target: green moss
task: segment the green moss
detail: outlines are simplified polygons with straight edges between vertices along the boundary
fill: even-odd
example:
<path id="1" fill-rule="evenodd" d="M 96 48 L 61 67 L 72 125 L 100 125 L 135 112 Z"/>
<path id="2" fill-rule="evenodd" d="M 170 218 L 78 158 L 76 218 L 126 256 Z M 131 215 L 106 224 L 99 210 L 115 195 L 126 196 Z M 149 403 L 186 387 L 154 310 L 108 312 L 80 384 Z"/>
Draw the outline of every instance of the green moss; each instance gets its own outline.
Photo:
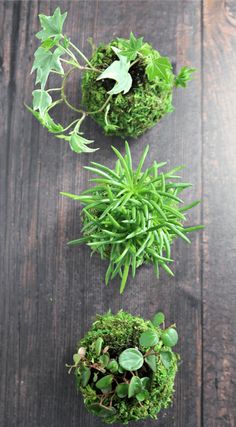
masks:
<path id="1" fill-rule="evenodd" d="M 111 98 L 109 111 L 104 110 L 96 114 L 91 114 L 95 121 L 103 128 L 105 133 L 127 137 L 127 136 L 136 137 L 142 134 L 147 130 L 152 127 L 166 114 L 173 111 L 172 100 L 172 95 L 173 85 L 168 86 L 160 84 L 160 82 L 149 82 L 145 73 L 145 64 L 140 62 L 129 69 L 133 80 L 132 87 L 128 93 L 124 95 L 121 93 Z M 102 107 L 108 97 L 107 91 L 114 85 L 114 80 L 96 81 L 97 75 L 95 72 L 88 71 L 84 73 L 82 84 L 83 103 L 88 111 L 96 111 Z M 111 46 L 119 47 L 119 41 L 115 40 L 107 45 L 102 44 L 97 49 L 90 60 L 93 66 L 102 70 L 108 67 L 116 58 Z"/>
<path id="2" fill-rule="evenodd" d="M 140 420 L 148 418 L 156 419 L 158 414 L 161 409 L 166 408 L 171 404 L 174 390 L 174 381 L 177 370 L 178 355 L 168 348 L 172 355 L 172 361 L 168 369 L 163 365 L 157 356 L 157 368 L 155 373 L 146 367 L 143 373 L 140 369 L 138 374 L 140 377 L 145 376 L 150 378 L 149 396 L 140 403 L 135 397 L 131 398 L 119 398 L 116 393 L 112 398 L 112 408 L 115 413 L 108 414 L 101 419 L 108 424 L 116 422 L 126 424 L 132 420 Z M 111 358 L 118 359 L 119 354 L 124 350 L 128 348 L 140 347 L 139 340 L 141 333 L 151 328 L 158 332 L 161 337 L 161 329 L 155 327 L 150 321 L 146 321 L 139 317 L 135 317 L 125 312 L 121 311 L 114 315 L 109 313 L 97 317 L 91 328 L 82 340 L 78 343 L 78 348 L 82 347 L 86 348 L 86 363 L 97 363 L 99 359 L 94 350 L 94 344 L 98 337 L 103 338 L 103 348 L 109 346 L 109 354 Z M 100 391 L 96 387 L 93 377 L 95 370 L 92 374 L 86 387 L 81 387 L 81 373 L 79 369 L 76 369 L 76 375 L 77 387 L 83 395 L 85 405 L 90 412 L 95 413 L 93 407 L 101 403 Z M 105 408 L 109 407 L 111 397 L 107 396 L 102 402 Z M 120 377 L 124 374 L 115 373 L 116 382 L 121 381 Z M 98 379 L 100 374 L 98 372 Z"/>

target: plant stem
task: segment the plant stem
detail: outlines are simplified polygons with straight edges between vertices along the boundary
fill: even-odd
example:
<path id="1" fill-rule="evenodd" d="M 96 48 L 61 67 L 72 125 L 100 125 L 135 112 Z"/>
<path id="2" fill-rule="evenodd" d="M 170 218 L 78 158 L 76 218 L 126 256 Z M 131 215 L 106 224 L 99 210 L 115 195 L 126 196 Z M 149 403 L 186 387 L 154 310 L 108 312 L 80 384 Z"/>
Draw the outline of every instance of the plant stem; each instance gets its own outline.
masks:
<path id="1" fill-rule="evenodd" d="M 138 58 L 132 62 L 129 67 L 129 69 L 138 62 L 139 62 L 139 58 Z"/>
<path id="2" fill-rule="evenodd" d="M 75 69 L 76 69 L 76 67 L 72 67 L 74 68 L 69 69 L 67 73 L 65 74 L 62 82 L 61 95 L 62 98 L 66 105 L 71 109 L 76 112 L 84 114 L 83 113 L 85 112 L 81 109 L 79 109 L 70 104 L 70 103 L 67 99 L 65 93 L 65 89 L 66 81 L 71 72 Z"/>
<path id="3" fill-rule="evenodd" d="M 60 88 L 56 88 L 48 89 L 47 92 L 60 91 L 61 90 L 61 86 Z"/>
<path id="4" fill-rule="evenodd" d="M 112 96 L 113 95 L 109 95 L 109 96 L 105 102 L 100 109 L 96 110 L 97 111 L 87 112 L 87 116 L 88 115 L 96 114 L 102 112 L 105 107 L 106 107 L 110 100 Z"/>
<path id="5" fill-rule="evenodd" d="M 47 112 L 51 109 L 55 107 L 56 105 L 60 104 L 63 100 L 61 97 L 60 99 L 55 101 L 48 107 Z"/>
<path id="6" fill-rule="evenodd" d="M 92 65 L 85 55 L 70 41 L 69 40 L 69 44 L 75 49 L 73 50 L 76 50 L 79 55 L 83 58 L 88 65 L 92 68 Z"/>

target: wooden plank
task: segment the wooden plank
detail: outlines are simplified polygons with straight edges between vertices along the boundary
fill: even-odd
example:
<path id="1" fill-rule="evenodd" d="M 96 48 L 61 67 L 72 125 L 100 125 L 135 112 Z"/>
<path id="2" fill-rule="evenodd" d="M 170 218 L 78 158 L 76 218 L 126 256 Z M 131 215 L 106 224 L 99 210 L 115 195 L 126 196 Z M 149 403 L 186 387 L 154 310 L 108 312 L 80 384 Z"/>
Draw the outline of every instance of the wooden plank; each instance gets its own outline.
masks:
<path id="1" fill-rule="evenodd" d="M 206 427 L 220 427 L 236 425 L 235 397 L 236 393 L 236 373 L 235 345 L 236 309 L 235 271 L 236 227 L 235 216 L 236 194 L 235 190 L 236 182 L 235 166 L 236 156 L 236 147 L 235 143 L 236 131 L 235 113 L 236 109 L 236 58 L 235 54 L 236 44 L 236 13 L 234 1 L 214 1 L 206 0 L 204 4 L 204 18 L 203 39 L 204 43 L 203 72 L 203 127 L 204 143 L 203 148 L 204 222 L 207 226 L 204 232 L 204 253 L 203 276 L 204 292 L 203 296 L 204 308 L 204 327 L 203 334 L 204 350 L 203 395 L 203 422 Z"/>
<path id="2" fill-rule="evenodd" d="M 201 426 L 201 330 L 200 326 L 201 312 L 200 262 L 199 235 L 195 235 L 190 248 L 180 242 L 175 245 L 176 275 L 173 280 L 163 273 L 158 283 L 151 268 L 145 267 L 139 270 L 135 281 L 130 280 L 125 295 L 121 297 L 117 280 L 107 289 L 104 285 L 106 264 L 96 257 L 91 260 L 88 248 L 84 247 L 70 249 L 64 244 L 70 239 L 79 235 L 81 226 L 79 205 L 60 197 L 59 191 L 79 192 L 87 186 L 89 175 L 82 167 L 92 159 L 110 165 L 116 163 L 110 147 L 111 142 L 123 150 L 123 143 L 117 138 L 104 137 L 98 127 L 91 121 L 84 126 L 85 134 L 92 139 L 95 135 L 96 145 L 102 148 L 95 154 L 77 156 L 63 143 L 50 136 L 35 121 L 23 107 L 23 102 L 30 102 L 34 76 L 30 77 L 33 53 L 37 45 L 34 35 L 38 28 L 37 13 L 48 13 L 54 10 L 58 2 L 17 2 L 0 2 L 3 36 L 1 44 L 3 60 L 1 75 L 1 100 L 3 113 L 0 117 L 4 143 L 0 145 L 2 164 L 0 172 L 4 192 L 0 192 L 2 216 L 0 232 L 1 241 L 6 242 L 1 253 L 1 272 L 0 317 L 1 326 L 2 370 L 0 394 L 0 418 L 4 427 L 95 426 L 104 425 L 87 413 L 73 388 L 72 379 L 67 375 L 64 365 L 70 358 L 77 341 L 89 327 L 96 313 L 102 313 L 110 308 L 115 312 L 121 308 L 148 318 L 158 309 L 164 310 L 169 320 L 177 322 L 181 340 L 178 348 L 184 358 L 176 384 L 177 393 L 173 408 L 160 416 L 159 426 Z M 97 1 L 60 1 L 61 10 L 68 10 L 67 31 L 71 38 L 88 53 L 86 39 L 92 35 L 96 43 L 118 36 L 128 36 L 131 30 L 143 36 L 164 54 L 169 55 L 177 68 L 186 63 L 200 68 L 200 1 L 188 2 L 183 0 L 123 1 Z M 186 193 L 186 199 L 201 198 L 201 168 L 200 73 L 187 90 L 176 92 L 175 101 L 176 111 L 140 139 L 130 142 L 136 164 L 145 145 L 150 143 L 149 165 L 154 158 L 169 161 L 170 166 L 186 163 L 185 178 L 194 183 L 194 191 Z M 78 92 L 76 78 L 68 89 L 72 96 Z M 200 219 L 200 208 L 191 213 L 191 219 L 197 223 Z M 148 420 L 139 426 L 151 427 L 157 424 Z M 62 109 L 61 113 L 64 119 L 69 111 Z"/>

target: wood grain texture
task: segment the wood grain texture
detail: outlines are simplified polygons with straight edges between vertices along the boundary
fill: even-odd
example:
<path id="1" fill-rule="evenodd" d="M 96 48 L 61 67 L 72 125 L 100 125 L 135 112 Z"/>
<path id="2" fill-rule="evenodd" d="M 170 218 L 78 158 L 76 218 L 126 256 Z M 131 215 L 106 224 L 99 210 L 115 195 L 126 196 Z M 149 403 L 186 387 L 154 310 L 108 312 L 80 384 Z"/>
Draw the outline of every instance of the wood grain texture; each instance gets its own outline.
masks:
<path id="1" fill-rule="evenodd" d="M 73 378 L 66 373 L 65 364 L 70 359 L 78 339 L 87 331 L 96 313 L 102 313 L 110 308 L 115 312 L 121 308 L 149 319 L 158 309 L 165 311 L 168 320 L 176 322 L 181 338 L 177 348 L 183 358 L 176 382 L 176 396 L 172 408 L 160 415 L 158 426 L 163 427 L 223 427 L 236 425 L 235 412 L 235 313 L 236 295 L 234 279 L 236 246 L 235 239 L 235 159 L 236 56 L 236 8 L 233 0 L 171 0 L 113 0 L 59 1 L 0 1 L 0 77 L 1 93 L 0 136 L 0 208 L 1 212 L 0 233 L 1 244 L 0 261 L 0 337 L 1 341 L 0 362 L 1 369 L 0 392 L 0 425 L 6 427 L 60 427 L 69 426 L 102 427 L 102 423 L 86 412 L 73 387 Z M 170 278 L 163 272 L 158 282 L 150 266 L 140 269 L 135 280 L 129 280 L 125 294 L 120 297 L 117 279 L 107 289 L 104 285 L 106 265 L 97 255 L 91 259 L 88 247 L 67 248 L 66 242 L 80 234 L 80 205 L 59 196 L 60 191 L 79 192 L 86 188 L 90 174 L 82 168 L 92 160 L 109 165 L 115 165 L 115 157 L 110 148 L 111 143 L 124 152 L 124 144 L 117 138 L 105 137 L 97 125 L 89 120 L 84 126 L 86 137 L 94 139 L 100 150 L 92 155 L 76 155 L 62 142 L 49 135 L 22 106 L 24 102 L 30 103 L 35 78 L 30 73 L 34 52 L 38 43 L 34 36 L 38 29 L 38 13 L 51 13 L 57 5 L 68 12 L 65 32 L 89 55 L 90 50 L 86 40 L 92 35 L 95 42 L 108 41 L 115 36 L 128 36 L 131 30 L 143 36 L 164 54 L 170 57 L 177 70 L 184 64 L 195 66 L 199 71 L 188 89 L 176 91 L 174 99 L 175 112 L 165 118 L 153 129 L 137 140 L 130 141 L 133 156 L 136 164 L 145 145 L 151 144 L 147 165 L 155 158 L 159 161 L 167 160 L 170 166 L 185 164 L 184 178 L 195 185 L 186 194 L 186 200 L 203 199 L 203 204 L 191 213 L 189 223 L 205 222 L 205 232 L 193 235 L 191 247 L 179 241 L 175 244 L 175 278 Z M 68 94 L 75 102 L 78 95 L 78 79 L 75 75 L 68 88 Z M 141 427 L 153 427 L 157 422 L 148 421 L 137 424 Z M 57 112 L 65 119 L 69 113 L 65 107 Z"/>
<path id="2" fill-rule="evenodd" d="M 203 421 L 205 426 L 210 427 L 236 426 L 236 407 L 235 403 L 236 389 L 236 367 L 235 350 L 236 340 L 235 336 L 236 314 L 235 306 L 236 302 L 235 274 L 236 256 L 236 226 L 235 217 L 236 195 L 235 189 L 236 183 L 236 146 L 235 142 L 236 130 L 235 112 L 236 108 L 236 13 L 235 2 L 228 0 L 224 2 L 207 0 L 204 4 L 203 13 L 203 37 L 204 41 L 203 50 L 203 181 L 204 201 L 203 220 L 207 225 L 204 235 L 203 292 L 203 349 Z"/>

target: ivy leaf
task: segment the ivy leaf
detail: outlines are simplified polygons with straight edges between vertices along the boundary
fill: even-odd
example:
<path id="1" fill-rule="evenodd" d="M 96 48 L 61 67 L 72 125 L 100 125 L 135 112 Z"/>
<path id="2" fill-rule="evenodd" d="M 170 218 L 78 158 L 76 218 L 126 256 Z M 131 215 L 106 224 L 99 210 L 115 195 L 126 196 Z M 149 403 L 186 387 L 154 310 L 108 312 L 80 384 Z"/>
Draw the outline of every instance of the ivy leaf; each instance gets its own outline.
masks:
<path id="1" fill-rule="evenodd" d="M 128 371 L 135 371 L 141 368 L 144 362 L 143 356 L 141 352 L 138 349 L 134 348 L 130 348 L 125 350 L 120 354 L 119 359 L 119 363 L 121 367 Z"/>
<path id="2" fill-rule="evenodd" d="M 117 82 L 114 86 L 107 94 L 114 95 L 123 92 L 124 94 L 128 92 L 132 85 L 132 78 L 128 71 L 129 69 L 130 63 L 126 57 L 120 56 L 120 50 L 113 47 L 113 49 L 118 56 L 119 56 L 119 60 L 115 60 L 112 64 L 101 73 L 97 79 L 98 80 L 102 80 L 108 78 L 116 81 Z"/>
<path id="3" fill-rule="evenodd" d="M 45 91 L 41 89 L 42 90 L 35 90 L 32 92 L 33 98 L 33 109 L 35 110 L 39 110 L 40 114 L 43 115 L 44 113 L 51 104 L 52 103 L 52 99 L 50 95 Z"/>
<path id="4" fill-rule="evenodd" d="M 146 357 L 145 360 L 145 361 L 149 366 L 153 372 L 156 372 L 156 356 L 154 355 L 150 355 Z"/>
<path id="5" fill-rule="evenodd" d="M 168 80 L 168 72 L 172 69 L 172 65 L 167 57 L 159 57 L 153 56 L 148 59 L 148 64 L 146 68 L 146 73 L 150 82 L 158 78 L 162 80 Z"/>
<path id="6" fill-rule="evenodd" d="M 175 86 L 178 87 L 186 87 L 188 82 L 192 80 L 192 73 L 196 71 L 196 69 L 195 68 L 191 68 L 184 66 L 186 67 L 182 67 L 178 75 L 176 76 L 175 81 Z"/>
<path id="7" fill-rule="evenodd" d="M 88 147 L 87 144 L 90 144 L 94 142 L 93 140 L 89 140 L 81 136 L 81 134 L 73 133 L 70 135 L 63 135 L 65 134 L 56 135 L 57 137 L 65 140 L 69 142 L 71 149 L 71 150 L 76 152 L 77 153 L 88 153 L 93 152 L 98 150 L 98 148 L 94 149 Z"/>
<path id="8" fill-rule="evenodd" d="M 154 330 L 150 329 L 142 333 L 139 339 L 139 341 L 140 345 L 146 348 L 151 347 L 155 345 L 159 342 L 159 338 L 157 332 Z"/>
<path id="9" fill-rule="evenodd" d="M 47 38 L 41 45 L 44 49 L 49 50 L 56 45 L 57 45 L 60 40 L 61 36 L 56 36 L 56 37 L 52 39 L 53 38 Z"/>
<path id="10" fill-rule="evenodd" d="M 91 369 L 85 366 L 81 369 L 81 383 L 82 387 L 86 387 L 89 381 L 91 374 Z"/>
<path id="11" fill-rule="evenodd" d="M 139 51 L 143 56 L 148 57 L 146 56 L 151 56 L 153 53 L 153 49 L 151 45 L 147 43 L 144 43 L 140 49 L 139 50 Z"/>
<path id="12" fill-rule="evenodd" d="M 152 320 L 153 325 L 157 327 L 160 326 L 163 322 L 164 324 L 165 319 L 165 315 L 161 312 L 159 312 L 155 314 Z"/>
<path id="13" fill-rule="evenodd" d="M 31 72 L 37 70 L 36 80 L 36 84 L 39 83 L 41 84 L 41 88 L 44 89 L 49 75 L 51 71 L 56 71 L 60 73 L 64 74 L 64 71 L 60 61 L 60 56 L 64 53 L 63 49 L 59 47 L 53 52 L 42 47 L 39 47 L 34 54 L 35 58 Z"/>
<path id="14" fill-rule="evenodd" d="M 98 381 L 97 380 L 96 387 L 102 390 L 109 388 L 111 386 L 113 379 L 113 375 L 107 375 L 103 377 Z"/>
<path id="15" fill-rule="evenodd" d="M 172 354 L 169 352 L 164 352 L 164 351 L 160 353 L 160 358 L 164 366 L 168 369 L 171 365 L 172 358 Z"/>
<path id="16" fill-rule="evenodd" d="M 63 131 L 63 127 L 59 124 L 55 123 L 51 116 L 47 112 L 42 115 L 41 116 L 40 112 L 34 111 L 33 109 L 26 105 L 26 107 L 34 116 L 43 126 L 47 128 L 49 132 L 54 133 L 62 132 Z"/>
<path id="17" fill-rule="evenodd" d="M 172 347 L 176 345 L 178 341 L 178 334 L 175 328 L 169 328 L 163 332 L 162 336 L 162 340 L 164 345 L 170 347 Z"/>
<path id="18" fill-rule="evenodd" d="M 130 34 L 130 38 L 127 42 L 127 40 L 122 40 L 122 48 L 120 54 L 128 58 L 128 60 L 133 61 L 137 56 L 138 52 L 142 46 L 143 44 L 143 37 L 137 38 L 134 35 L 132 31 Z"/>
<path id="19" fill-rule="evenodd" d="M 61 11 L 59 7 L 57 7 L 52 16 L 48 16 L 41 14 L 39 16 L 40 23 L 43 29 L 39 32 L 36 35 L 37 38 L 43 41 L 51 37 L 58 36 L 62 36 L 62 31 L 63 25 L 67 15 L 67 11 L 63 14 L 61 14 Z"/>
<path id="20" fill-rule="evenodd" d="M 128 390 L 128 397 L 130 398 L 136 395 L 142 390 L 142 386 L 141 379 L 139 377 L 135 376 L 133 376 L 130 382 Z"/>
<path id="21" fill-rule="evenodd" d="M 115 391 L 118 396 L 118 397 L 123 398 L 127 396 L 128 395 L 128 391 L 129 385 L 124 383 L 120 383 L 122 384 L 118 384 Z"/>

